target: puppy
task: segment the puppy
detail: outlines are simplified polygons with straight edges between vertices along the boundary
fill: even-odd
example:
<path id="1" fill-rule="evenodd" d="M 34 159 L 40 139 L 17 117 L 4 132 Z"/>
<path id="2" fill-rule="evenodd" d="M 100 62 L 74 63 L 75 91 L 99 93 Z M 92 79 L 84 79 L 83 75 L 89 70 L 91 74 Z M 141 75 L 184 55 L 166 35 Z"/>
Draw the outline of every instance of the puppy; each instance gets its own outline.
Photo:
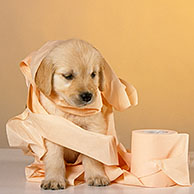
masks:
<path id="1" fill-rule="evenodd" d="M 72 39 L 62 43 L 53 49 L 42 61 L 36 74 L 35 81 L 37 86 L 42 93 L 52 100 L 56 100 L 74 107 L 83 107 L 95 102 L 97 95 L 97 90 L 103 91 L 104 85 L 103 67 L 106 62 L 101 55 L 95 48 L 85 41 Z M 47 140 L 46 141 L 47 152 L 44 157 L 45 169 L 45 178 L 42 182 L 41 187 L 44 189 L 63 189 L 67 186 L 67 182 L 65 178 L 65 162 L 71 163 L 75 162 L 79 154 L 72 150 L 63 147 Z M 44 106 L 48 113 L 62 116 L 67 119 L 86 130 L 104 134 L 106 134 L 106 123 L 101 112 L 91 116 L 83 117 L 67 113 L 55 108 L 55 107 L 50 101 L 43 99 L 40 94 L 40 103 Z M 85 171 L 84 178 L 88 185 L 93 186 L 107 186 L 110 182 L 104 171 L 103 164 L 89 157 L 82 155 L 82 163 Z"/>

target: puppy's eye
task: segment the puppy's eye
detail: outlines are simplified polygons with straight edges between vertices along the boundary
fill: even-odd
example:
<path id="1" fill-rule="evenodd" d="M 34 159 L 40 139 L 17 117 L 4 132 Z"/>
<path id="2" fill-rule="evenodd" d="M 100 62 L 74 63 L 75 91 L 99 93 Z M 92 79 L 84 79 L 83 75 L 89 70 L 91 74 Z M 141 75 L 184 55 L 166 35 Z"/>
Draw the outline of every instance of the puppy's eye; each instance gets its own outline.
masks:
<path id="1" fill-rule="evenodd" d="M 92 79 L 93 78 L 96 76 L 96 72 L 92 72 L 91 75 Z"/>
<path id="2" fill-rule="evenodd" d="M 68 80 L 72 80 L 74 78 L 73 74 L 67 74 L 69 75 L 62 74 L 63 77 Z"/>

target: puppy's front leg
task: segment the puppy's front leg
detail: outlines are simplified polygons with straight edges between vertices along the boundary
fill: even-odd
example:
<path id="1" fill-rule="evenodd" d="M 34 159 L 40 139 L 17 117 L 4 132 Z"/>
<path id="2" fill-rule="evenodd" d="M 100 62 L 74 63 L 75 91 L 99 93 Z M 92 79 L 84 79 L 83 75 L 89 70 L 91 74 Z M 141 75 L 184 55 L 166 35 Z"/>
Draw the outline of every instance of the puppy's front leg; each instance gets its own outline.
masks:
<path id="1" fill-rule="evenodd" d="M 89 186 L 105 186 L 110 184 L 110 181 L 106 175 L 104 169 L 104 165 L 101 163 L 91 158 L 84 155 L 83 154 L 82 162 L 84 167 L 85 173 L 85 179 Z M 89 131 L 95 132 L 97 133 L 106 134 L 106 123 L 102 114 L 100 113 L 97 114 L 89 118 L 87 124 L 88 124 L 86 129 Z"/>
<path id="2" fill-rule="evenodd" d="M 83 155 L 82 158 L 82 162 L 84 167 L 85 173 L 85 179 L 88 185 L 91 186 L 106 186 L 110 184 L 110 182 L 108 178 L 105 173 L 103 164 L 87 156 Z"/>
<path id="3" fill-rule="evenodd" d="M 64 153 L 64 148 L 61 146 L 53 143 L 47 140 L 46 141 L 46 146 L 48 151 L 47 152 L 44 158 L 45 168 L 45 178 L 42 182 L 40 187 L 46 190 L 47 189 L 55 190 L 59 189 L 63 189 L 66 187 L 65 172 Z"/>

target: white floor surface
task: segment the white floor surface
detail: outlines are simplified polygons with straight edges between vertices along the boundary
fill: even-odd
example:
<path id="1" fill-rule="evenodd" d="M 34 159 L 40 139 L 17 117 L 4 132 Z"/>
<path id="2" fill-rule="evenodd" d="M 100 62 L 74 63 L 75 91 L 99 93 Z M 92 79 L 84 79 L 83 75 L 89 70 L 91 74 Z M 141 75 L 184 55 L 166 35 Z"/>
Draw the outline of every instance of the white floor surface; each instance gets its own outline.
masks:
<path id="1" fill-rule="evenodd" d="M 0 149 L 0 194 L 51 194 L 49 193 L 56 194 L 101 194 L 158 194 L 194 194 L 194 168 L 190 168 L 191 175 L 191 179 L 192 187 L 180 187 L 176 186 L 168 188 L 142 188 L 131 186 L 126 186 L 117 184 L 113 184 L 109 186 L 105 187 L 90 187 L 84 184 L 77 186 L 71 186 L 64 190 L 54 191 L 43 190 L 39 188 L 39 183 L 26 182 L 24 174 L 24 169 L 26 165 L 31 163 L 33 159 L 28 156 L 24 156 L 23 151 L 16 149 Z"/>

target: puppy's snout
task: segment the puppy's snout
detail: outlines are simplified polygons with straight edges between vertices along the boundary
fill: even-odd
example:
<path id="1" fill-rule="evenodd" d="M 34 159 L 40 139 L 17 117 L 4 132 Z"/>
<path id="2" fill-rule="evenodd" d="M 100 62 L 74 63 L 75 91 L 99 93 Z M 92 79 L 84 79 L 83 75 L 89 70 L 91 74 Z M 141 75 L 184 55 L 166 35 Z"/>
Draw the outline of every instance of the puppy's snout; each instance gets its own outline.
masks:
<path id="1" fill-rule="evenodd" d="M 83 102 L 90 102 L 93 96 L 93 94 L 89 92 L 84 92 L 80 94 L 80 97 Z"/>

